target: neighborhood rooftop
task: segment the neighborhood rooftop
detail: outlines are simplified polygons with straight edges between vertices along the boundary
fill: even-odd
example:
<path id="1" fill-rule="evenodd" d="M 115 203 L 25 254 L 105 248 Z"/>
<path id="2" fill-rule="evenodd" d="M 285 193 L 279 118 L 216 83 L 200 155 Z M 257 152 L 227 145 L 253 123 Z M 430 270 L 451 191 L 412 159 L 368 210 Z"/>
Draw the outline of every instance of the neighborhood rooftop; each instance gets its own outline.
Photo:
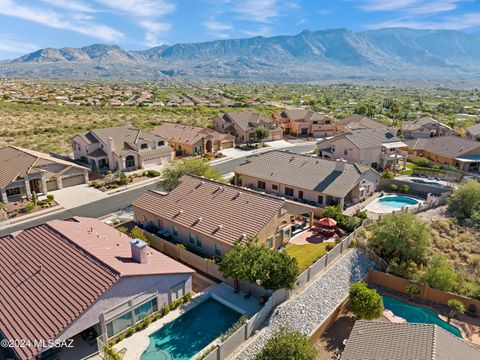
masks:
<path id="1" fill-rule="evenodd" d="M 401 140 L 393 134 L 387 129 L 383 128 L 384 129 L 361 129 L 345 133 L 345 137 L 349 139 L 356 146 L 361 149 L 371 148 L 375 147 L 379 147 L 387 143 L 401 143 Z"/>
<path id="2" fill-rule="evenodd" d="M 176 188 L 166 195 L 151 191 L 145 193 L 133 202 L 133 206 L 137 207 L 157 216 L 173 221 L 187 228 L 191 228 L 205 235 L 214 237 L 220 241 L 231 244 L 248 236 L 255 236 L 275 216 L 285 203 L 284 199 L 206 179 L 201 177 L 189 175 L 184 175 Z"/>
<path id="3" fill-rule="evenodd" d="M 162 136 L 171 141 L 187 144 L 195 144 L 201 140 L 206 137 L 212 141 L 216 140 L 231 139 L 235 138 L 229 134 L 223 134 L 215 131 L 211 129 L 193 126 L 171 123 L 164 123 L 155 129 L 154 132 L 157 135 Z"/>
<path id="4" fill-rule="evenodd" d="M 344 162 L 338 165 L 338 161 L 309 156 L 308 155 L 296 154 L 277 150 L 258 155 L 254 155 L 247 158 L 247 162 L 236 168 L 235 172 L 240 175 L 245 175 L 277 182 L 293 186 L 304 189 L 317 191 L 331 196 L 340 197 L 344 197 L 360 179 L 360 175 L 368 171 L 375 171 L 368 166 Z M 342 170 L 336 169 L 342 164 Z"/>
<path id="5" fill-rule="evenodd" d="M 431 324 L 397 323 L 374 321 L 357 320 L 346 343 L 345 349 L 340 360 L 455 360 L 467 360 L 480 359 L 480 351 L 459 338 L 436 325 Z"/>
<path id="6" fill-rule="evenodd" d="M 234 123 L 238 126 L 244 131 L 248 130 L 251 126 L 256 126 L 259 124 L 264 123 L 268 124 L 274 122 L 274 120 L 258 114 L 253 111 L 249 110 L 250 111 L 231 112 L 223 114 L 223 117 L 225 121 Z"/>
<path id="7" fill-rule="evenodd" d="M 420 151 L 424 150 L 448 158 L 456 158 L 468 153 L 469 152 L 480 148 L 480 142 L 479 142 L 456 136 L 445 136 L 441 137 L 437 137 L 404 141 L 412 151 Z"/>
<path id="8" fill-rule="evenodd" d="M 362 115 L 355 114 L 337 121 L 337 125 L 351 130 L 358 129 L 382 129 L 386 127 L 384 124 Z"/>
<path id="9" fill-rule="evenodd" d="M 330 117 L 322 113 L 307 109 L 290 109 L 288 110 L 284 110 L 283 113 L 290 119 L 294 121 L 303 120 L 309 121 L 312 120 L 323 120 L 326 118 L 330 119 Z"/>
<path id="10" fill-rule="evenodd" d="M 120 155 L 133 149 L 129 144 L 138 144 L 140 139 L 151 142 L 158 140 L 165 140 L 164 138 L 154 134 L 140 130 L 129 125 L 122 127 L 117 127 L 96 129 L 78 135 L 88 144 L 98 143 L 97 137 L 105 144 L 109 144 L 109 139 L 113 138 L 113 152 L 120 156 Z M 171 152 L 170 148 L 165 146 L 164 148 L 166 153 Z"/>
<path id="11" fill-rule="evenodd" d="M 45 166 L 58 164 L 59 165 L 58 173 L 53 174 L 49 177 L 54 177 L 72 168 L 83 170 L 90 170 L 87 168 L 76 164 L 72 162 L 65 161 L 40 152 L 25 149 L 13 146 L 7 146 L 0 149 L 0 162 L 2 165 L 2 170 L 0 173 L 0 188 L 4 188 L 14 181 L 18 178 L 22 178 L 29 174 L 36 172 L 48 172 L 47 170 L 43 169 Z"/>

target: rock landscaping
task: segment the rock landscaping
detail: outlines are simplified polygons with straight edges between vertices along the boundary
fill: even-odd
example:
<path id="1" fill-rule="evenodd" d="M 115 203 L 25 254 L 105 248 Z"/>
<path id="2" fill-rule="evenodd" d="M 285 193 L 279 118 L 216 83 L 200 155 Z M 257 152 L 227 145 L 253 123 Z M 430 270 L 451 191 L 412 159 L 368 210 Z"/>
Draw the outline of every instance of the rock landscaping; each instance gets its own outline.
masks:
<path id="1" fill-rule="evenodd" d="M 343 300 L 348 295 L 350 284 L 360 281 L 367 275 L 369 268 L 374 268 L 373 264 L 368 261 L 361 251 L 352 249 L 339 259 L 308 286 L 305 290 L 295 297 L 277 307 L 273 312 L 268 322 L 233 359 L 244 360 L 254 359 L 272 336 L 282 327 L 286 327 L 292 330 L 296 330 L 308 335 L 312 333 Z"/>

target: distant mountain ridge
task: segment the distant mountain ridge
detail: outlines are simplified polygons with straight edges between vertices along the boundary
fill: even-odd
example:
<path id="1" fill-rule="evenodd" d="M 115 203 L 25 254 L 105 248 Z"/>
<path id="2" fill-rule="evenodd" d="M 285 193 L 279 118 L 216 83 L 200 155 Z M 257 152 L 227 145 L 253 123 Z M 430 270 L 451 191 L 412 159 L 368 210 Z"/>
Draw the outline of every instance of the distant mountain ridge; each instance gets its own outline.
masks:
<path id="1" fill-rule="evenodd" d="M 391 76 L 415 79 L 433 78 L 442 79 L 480 78 L 480 36 L 456 31 L 444 30 L 416 30 L 400 28 L 391 28 L 358 32 L 342 29 L 311 31 L 306 30 L 293 36 L 256 37 L 205 42 L 164 45 L 141 51 L 127 51 L 115 45 L 96 44 L 80 48 L 42 49 L 3 63 L 0 75 L 14 76 L 79 77 L 93 78 L 97 77 L 156 78 L 188 77 L 203 79 L 249 79 L 279 81 L 313 81 L 321 79 L 349 78 L 365 78 Z"/>

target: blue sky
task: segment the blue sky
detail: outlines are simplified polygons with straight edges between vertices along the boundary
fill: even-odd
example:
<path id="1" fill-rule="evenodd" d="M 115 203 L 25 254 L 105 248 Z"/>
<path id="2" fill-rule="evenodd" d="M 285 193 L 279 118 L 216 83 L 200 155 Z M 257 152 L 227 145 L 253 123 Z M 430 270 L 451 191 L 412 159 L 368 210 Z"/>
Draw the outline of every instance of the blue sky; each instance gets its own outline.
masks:
<path id="1" fill-rule="evenodd" d="M 0 0 L 0 59 L 12 58 L 45 47 L 79 47 L 95 43 L 117 44 L 127 49 L 141 49 L 166 44 L 246 37 L 258 35 L 269 36 L 281 34 L 295 34 L 305 29 L 315 30 L 344 27 L 356 31 L 386 27 L 397 27 L 451 29 L 480 34 L 480 0 L 267 0 L 34 0 Z"/>

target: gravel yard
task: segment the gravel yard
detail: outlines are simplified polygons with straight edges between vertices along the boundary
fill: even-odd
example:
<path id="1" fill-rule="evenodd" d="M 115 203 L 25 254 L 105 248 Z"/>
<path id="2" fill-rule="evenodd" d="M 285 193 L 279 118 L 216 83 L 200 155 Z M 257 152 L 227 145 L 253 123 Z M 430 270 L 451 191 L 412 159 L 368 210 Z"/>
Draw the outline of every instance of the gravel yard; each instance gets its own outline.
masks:
<path id="1" fill-rule="evenodd" d="M 323 273 L 316 278 L 303 292 L 277 307 L 273 312 L 266 326 L 262 329 L 235 355 L 234 359 L 241 360 L 254 359 L 255 355 L 259 352 L 278 329 L 283 326 L 309 335 L 341 302 L 348 294 L 350 284 L 360 281 L 366 276 L 368 269 L 374 267 L 358 249 L 352 249 L 338 260 Z"/>

